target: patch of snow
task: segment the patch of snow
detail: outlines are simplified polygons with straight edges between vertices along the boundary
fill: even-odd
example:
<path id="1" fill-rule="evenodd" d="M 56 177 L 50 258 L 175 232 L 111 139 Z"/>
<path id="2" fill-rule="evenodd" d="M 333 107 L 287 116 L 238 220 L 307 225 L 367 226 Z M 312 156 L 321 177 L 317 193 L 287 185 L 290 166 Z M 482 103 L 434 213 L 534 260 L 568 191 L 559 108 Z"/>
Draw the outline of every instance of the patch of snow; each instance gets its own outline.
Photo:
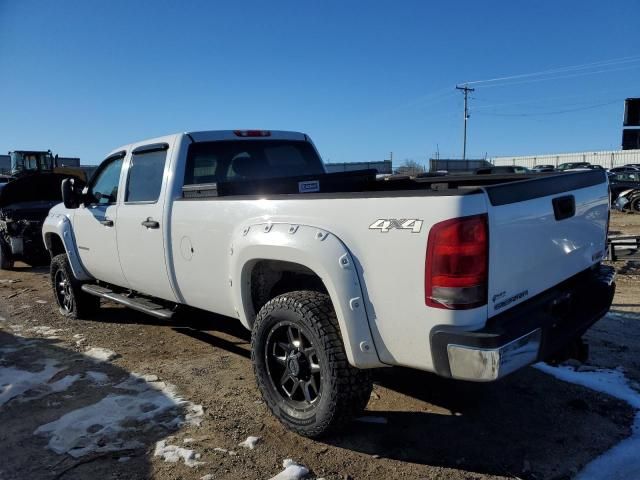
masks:
<path id="1" fill-rule="evenodd" d="M 167 445 L 165 439 L 156 443 L 154 454 L 154 456 L 159 456 L 163 458 L 165 462 L 175 463 L 182 459 L 187 466 L 194 467 L 204 464 L 206 462 L 199 461 L 201 455 L 193 450 L 187 449 L 174 445 Z"/>
<path id="2" fill-rule="evenodd" d="M 126 439 L 141 428 L 149 429 L 158 426 L 168 429 L 174 429 L 186 424 L 198 425 L 203 419 L 196 414 L 201 411 L 201 406 L 189 402 L 178 396 L 174 386 L 163 382 L 146 382 L 138 376 L 131 376 L 114 387 L 123 390 L 122 394 L 111 393 L 96 403 L 71 411 L 54 421 L 39 427 L 34 431 L 35 435 L 49 436 L 48 448 L 59 454 L 67 453 L 76 458 L 92 453 L 134 449 L 142 446 L 138 441 Z"/>
<path id="3" fill-rule="evenodd" d="M 214 475 L 212 474 L 207 474 L 201 477 L 200 476 L 200 480 L 212 480 L 214 479 Z"/>
<path id="4" fill-rule="evenodd" d="M 238 453 L 232 450 L 228 450 L 223 448 L 217 447 L 216 446 L 213 450 L 218 452 L 227 454 L 231 456 L 236 456 L 237 454 Z"/>
<path id="5" fill-rule="evenodd" d="M 374 416 L 362 416 L 364 417 L 360 417 L 356 418 L 356 422 L 357 421 L 365 423 L 384 424 L 388 424 L 388 421 L 386 417 Z"/>
<path id="6" fill-rule="evenodd" d="M 184 444 L 187 444 L 195 442 L 195 439 L 191 438 L 184 438 L 183 441 Z"/>
<path id="7" fill-rule="evenodd" d="M 77 381 L 82 376 L 79 374 L 75 374 L 73 375 L 68 375 L 59 380 L 48 385 L 52 392 L 58 392 L 63 391 L 67 389 Z"/>
<path id="8" fill-rule="evenodd" d="M 101 362 L 107 362 L 112 360 L 120 356 L 115 352 L 111 350 L 105 348 L 99 347 L 92 347 L 85 351 L 84 355 L 96 361 Z"/>
<path id="9" fill-rule="evenodd" d="M 284 470 L 273 477 L 269 480 L 300 480 L 309 474 L 309 470 L 305 466 L 298 464 L 291 459 L 285 459 L 283 462 L 283 466 Z"/>
<path id="10" fill-rule="evenodd" d="M 26 331 L 31 332 L 40 335 L 49 337 L 54 336 L 60 332 L 64 330 L 60 329 L 54 329 L 48 326 L 39 326 L 35 327 L 32 327 Z"/>
<path id="11" fill-rule="evenodd" d="M 44 300 L 36 300 L 36 303 L 41 304 L 47 304 L 48 302 Z"/>
<path id="12" fill-rule="evenodd" d="M 102 372 L 92 371 L 87 371 L 86 373 L 85 371 L 85 376 L 89 378 L 92 382 L 97 384 L 99 385 L 103 385 L 109 383 L 109 379 L 108 375 Z"/>
<path id="13" fill-rule="evenodd" d="M 237 445 L 251 450 L 255 449 L 256 445 L 260 441 L 261 437 L 255 436 L 249 436 L 243 441 Z"/>
<path id="14" fill-rule="evenodd" d="M 0 367 L 0 407 L 12 399 L 19 396 L 32 389 L 40 387 L 51 379 L 55 375 L 63 369 L 53 360 L 47 358 L 41 370 L 33 372 L 18 369 L 14 367 Z"/>
<path id="15" fill-rule="evenodd" d="M 640 459 L 637 454 L 640 450 L 640 393 L 632 387 L 621 368 L 614 370 L 600 369 L 585 371 L 577 371 L 567 366 L 553 367 L 540 363 L 534 366 L 539 370 L 563 381 L 580 385 L 625 401 L 634 408 L 638 409 L 632 429 L 632 435 L 589 463 L 577 476 L 575 480 L 629 480 L 633 478 L 640 478 Z"/>
<path id="16" fill-rule="evenodd" d="M 635 312 L 617 311 L 611 311 L 606 315 L 609 317 L 616 317 L 630 319 L 638 319 L 640 316 L 639 314 Z"/>

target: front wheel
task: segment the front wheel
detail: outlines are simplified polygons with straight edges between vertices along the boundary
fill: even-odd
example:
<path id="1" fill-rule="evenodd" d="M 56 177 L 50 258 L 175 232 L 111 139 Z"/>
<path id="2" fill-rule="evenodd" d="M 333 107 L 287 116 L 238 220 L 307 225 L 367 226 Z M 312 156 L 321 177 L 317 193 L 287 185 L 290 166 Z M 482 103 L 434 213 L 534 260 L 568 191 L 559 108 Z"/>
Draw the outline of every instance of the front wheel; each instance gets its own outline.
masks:
<path id="1" fill-rule="evenodd" d="M 307 437 L 316 437 L 345 425 L 355 416 L 361 413 L 368 402 L 372 387 L 370 372 L 352 367 L 348 362 L 335 313 L 328 295 L 311 291 L 296 291 L 281 295 L 266 303 L 260 311 L 254 324 L 252 335 L 252 359 L 258 386 L 267 405 L 275 416 L 290 430 Z"/>
<path id="2" fill-rule="evenodd" d="M 75 278 L 71 270 L 66 254 L 61 254 L 54 257 L 51 262 L 50 276 L 54 294 L 61 315 L 72 319 L 85 318 L 94 314 L 99 307 L 100 303 L 100 299 L 81 290 L 82 283 Z"/>

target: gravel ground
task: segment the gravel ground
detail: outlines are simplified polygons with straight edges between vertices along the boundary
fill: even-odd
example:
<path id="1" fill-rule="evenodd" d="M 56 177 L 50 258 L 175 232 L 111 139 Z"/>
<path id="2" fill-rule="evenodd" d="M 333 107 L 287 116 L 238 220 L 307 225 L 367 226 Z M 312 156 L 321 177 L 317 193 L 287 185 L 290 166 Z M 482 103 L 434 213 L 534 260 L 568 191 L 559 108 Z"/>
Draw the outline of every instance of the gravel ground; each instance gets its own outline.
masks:
<path id="1" fill-rule="evenodd" d="M 268 413 L 255 386 L 249 355 L 249 334 L 233 319 L 196 312 L 172 325 L 109 303 L 91 320 L 69 321 L 57 315 L 45 270 L 19 266 L 13 271 L 0 273 L 0 479 L 78 478 L 115 478 L 201 479 L 268 479 L 282 471 L 284 459 L 292 459 L 310 470 L 307 478 L 346 479 L 428 478 L 433 479 L 565 479 L 573 477 L 583 466 L 630 435 L 635 412 L 627 403 L 576 385 L 564 383 L 531 367 L 491 385 L 447 381 L 429 374 L 401 369 L 387 369 L 376 372 L 376 384 L 364 421 L 355 421 L 345 432 L 317 442 L 289 433 Z M 639 266 L 618 261 L 619 280 L 613 310 L 623 314 L 607 316 L 587 333 L 592 353 L 590 364 L 610 368 L 623 367 L 628 379 L 640 382 L 640 281 Z M 611 229 L 626 233 L 640 233 L 640 216 L 614 214 Z M 19 370 L 37 385 L 23 384 L 23 392 L 2 392 L 3 376 Z M 118 431 L 111 429 L 120 411 L 127 412 L 132 401 L 139 418 L 129 418 Z M 253 450 L 237 445 L 249 436 L 261 437 Z M 116 400 L 107 409 L 95 410 L 106 397 Z M 84 417 L 77 412 L 94 412 Z"/>

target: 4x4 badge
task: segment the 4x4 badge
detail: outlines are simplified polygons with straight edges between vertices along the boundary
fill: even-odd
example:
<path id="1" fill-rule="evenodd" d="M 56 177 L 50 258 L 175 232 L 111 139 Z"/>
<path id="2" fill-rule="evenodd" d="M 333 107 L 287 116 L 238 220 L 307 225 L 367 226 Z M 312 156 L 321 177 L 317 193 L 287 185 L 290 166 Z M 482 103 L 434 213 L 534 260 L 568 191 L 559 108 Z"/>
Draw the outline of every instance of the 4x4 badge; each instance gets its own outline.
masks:
<path id="1" fill-rule="evenodd" d="M 391 229 L 410 230 L 414 233 L 418 233 L 421 231 L 423 220 L 417 219 L 378 219 L 370 225 L 368 229 L 375 230 L 379 230 L 383 233 L 388 233 Z"/>

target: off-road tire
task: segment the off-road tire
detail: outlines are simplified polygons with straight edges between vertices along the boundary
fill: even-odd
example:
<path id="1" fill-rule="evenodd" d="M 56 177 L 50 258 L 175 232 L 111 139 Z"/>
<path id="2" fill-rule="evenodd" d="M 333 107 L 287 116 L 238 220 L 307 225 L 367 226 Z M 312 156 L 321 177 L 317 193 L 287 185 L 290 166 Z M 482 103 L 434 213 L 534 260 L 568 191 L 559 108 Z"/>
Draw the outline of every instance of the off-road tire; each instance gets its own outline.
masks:
<path id="1" fill-rule="evenodd" d="M 81 290 L 82 283 L 74 277 L 66 254 L 60 254 L 52 258 L 50 269 L 50 277 L 53 290 L 54 296 L 58 305 L 60 314 L 71 319 L 78 319 L 87 318 L 95 314 L 100 305 L 100 298 L 89 294 Z M 60 298 L 65 295 L 60 293 L 63 288 L 70 301 L 66 305 Z M 67 281 L 64 287 L 61 285 L 62 281 Z"/>
<path id="2" fill-rule="evenodd" d="M 265 402 L 271 411 L 286 428 L 306 437 L 317 437 L 343 427 L 363 411 L 369 400 L 372 388 L 370 371 L 353 368 L 348 362 L 337 319 L 330 299 L 327 294 L 311 291 L 294 291 L 277 296 L 265 304 L 259 312 L 252 329 L 251 352 L 254 371 L 259 389 Z M 269 373 L 267 353 L 269 335 L 284 322 L 294 325 L 311 343 L 319 366 L 321 388 L 315 403 L 310 405 L 303 411 L 292 407 Z"/>
<path id="3" fill-rule="evenodd" d="M 14 262 L 10 254 L 9 249 L 4 240 L 0 236 L 0 270 L 11 270 L 14 266 Z"/>

